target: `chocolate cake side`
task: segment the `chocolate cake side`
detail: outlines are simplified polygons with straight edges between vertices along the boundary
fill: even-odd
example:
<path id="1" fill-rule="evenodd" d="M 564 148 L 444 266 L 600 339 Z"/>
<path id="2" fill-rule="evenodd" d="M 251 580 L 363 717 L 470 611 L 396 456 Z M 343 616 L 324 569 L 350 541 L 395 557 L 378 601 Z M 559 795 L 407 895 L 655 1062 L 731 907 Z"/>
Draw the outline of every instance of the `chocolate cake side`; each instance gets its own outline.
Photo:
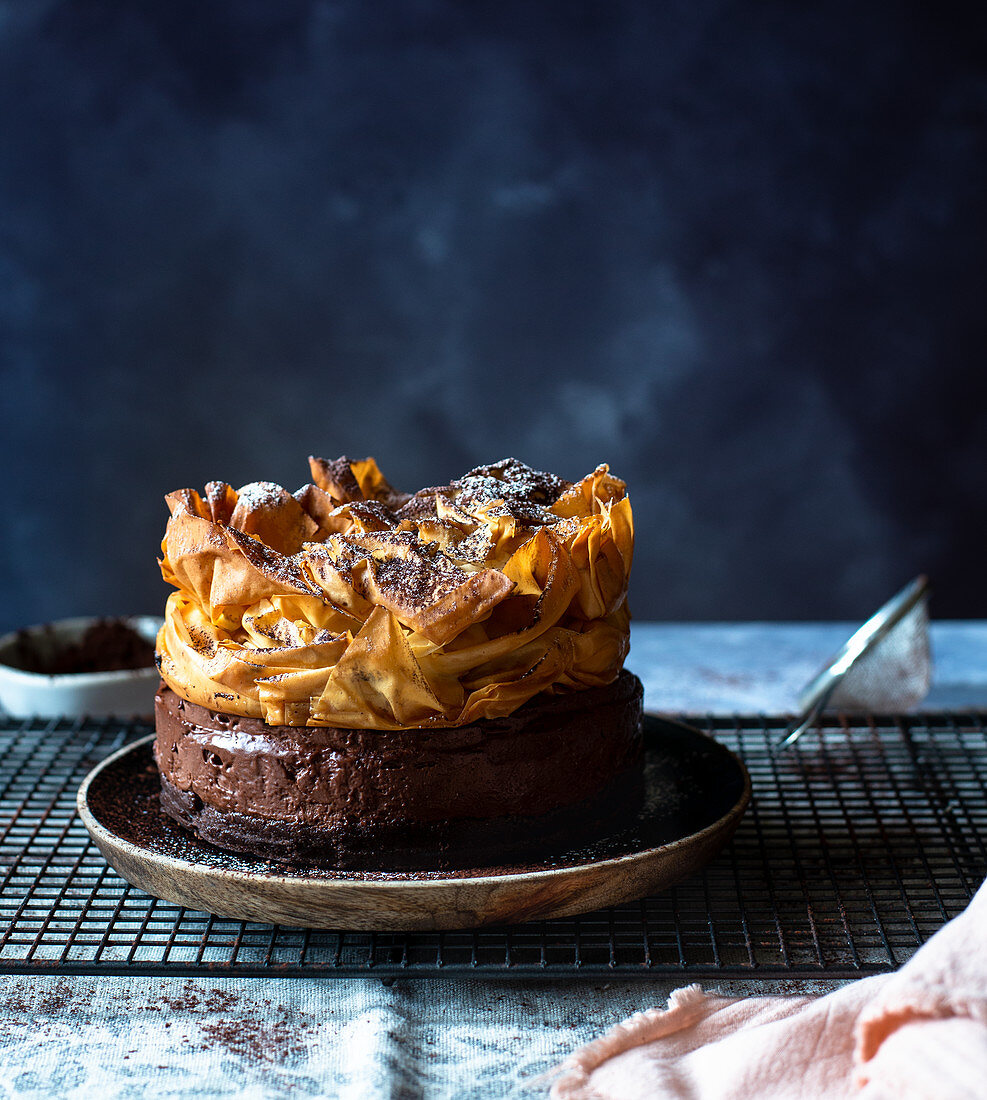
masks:
<path id="1" fill-rule="evenodd" d="M 355 870 L 434 870 L 464 868 L 547 858 L 620 829 L 636 810 L 642 793 L 642 686 L 636 677 L 624 670 L 611 685 L 571 693 L 538 696 L 507 717 L 457 727 L 385 730 L 320 727 L 270 726 L 257 719 L 213 711 L 189 702 L 163 686 L 156 700 L 157 735 L 154 752 L 162 780 L 161 805 L 164 811 L 216 847 L 275 859 Z"/>

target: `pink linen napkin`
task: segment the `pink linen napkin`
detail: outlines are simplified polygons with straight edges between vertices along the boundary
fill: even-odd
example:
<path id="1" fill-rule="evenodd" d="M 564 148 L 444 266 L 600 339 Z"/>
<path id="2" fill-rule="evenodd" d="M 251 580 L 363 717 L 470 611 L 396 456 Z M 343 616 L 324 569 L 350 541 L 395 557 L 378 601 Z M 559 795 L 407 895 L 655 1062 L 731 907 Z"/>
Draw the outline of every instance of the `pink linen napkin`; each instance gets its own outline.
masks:
<path id="1" fill-rule="evenodd" d="M 567 1058 L 551 1091 L 552 1100 L 700 1100 L 789 1100 L 856 1096 L 863 1100 L 904 1100 L 911 1097 L 944 1100 L 981 1100 L 987 1096 L 987 887 L 985 883 L 963 913 L 944 927 L 897 973 L 859 980 L 826 996 L 725 998 L 708 995 L 695 985 L 674 991 L 667 1009 L 652 1009 L 633 1016 Z"/>

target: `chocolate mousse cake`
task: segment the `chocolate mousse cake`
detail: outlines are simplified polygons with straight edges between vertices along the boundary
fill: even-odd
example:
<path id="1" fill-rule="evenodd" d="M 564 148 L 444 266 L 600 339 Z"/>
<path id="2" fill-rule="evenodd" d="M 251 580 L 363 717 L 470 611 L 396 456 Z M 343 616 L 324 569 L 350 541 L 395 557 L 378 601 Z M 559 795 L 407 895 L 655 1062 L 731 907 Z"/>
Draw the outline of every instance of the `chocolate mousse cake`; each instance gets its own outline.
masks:
<path id="1" fill-rule="evenodd" d="M 156 701 L 156 753 L 163 810 L 209 843 L 224 849 L 280 860 L 353 870 L 449 870 L 542 859 L 601 838 L 624 825 L 637 806 L 642 787 L 641 684 L 622 667 L 630 642 L 626 594 L 633 547 L 633 523 L 625 486 L 603 465 L 575 484 L 510 459 L 475 469 L 449 484 L 405 495 L 390 487 L 373 460 L 310 459 L 312 482 L 293 494 L 268 481 L 233 489 L 221 481 L 172 493 L 161 567 L 173 586 L 156 650 L 163 683 Z"/>

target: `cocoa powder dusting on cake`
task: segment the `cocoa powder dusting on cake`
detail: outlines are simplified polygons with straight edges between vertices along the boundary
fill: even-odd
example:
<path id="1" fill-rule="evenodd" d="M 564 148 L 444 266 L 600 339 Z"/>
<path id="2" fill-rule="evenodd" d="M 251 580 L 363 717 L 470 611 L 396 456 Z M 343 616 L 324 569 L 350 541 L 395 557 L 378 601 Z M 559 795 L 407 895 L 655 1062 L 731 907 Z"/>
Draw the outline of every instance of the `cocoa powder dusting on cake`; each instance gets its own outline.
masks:
<path id="1" fill-rule="evenodd" d="M 434 563 L 423 560 L 387 559 L 376 564 L 375 571 L 377 580 L 382 589 L 409 607 L 428 607 L 442 596 L 452 591 L 467 580 L 467 574 L 450 563 L 440 570 Z"/>
<path id="2" fill-rule="evenodd" d="M 458 531 L 447 557 L 435 542 L 423 540 L 417 529 L 419 523 L 438 520 L 437 497 L 466 510 L 483 508 L 489 516 L 507 515 L 530 528 L 558 523 L 559 517 L 547 510 L 572 483 L 550 473 L 536 470 L 511 457 L 493 464 L 478 467 L 446 486 L 420 490 L 396 513 L 386 511 L 387 520 L 401 521 L 400 529 L 380 532 L 378 545 L 372 550 L 377 581 L 407 606 L 424 607 L 465 582 L 468 574 L 451 558 L 477 565 L 484 562 L 491 546 L 489 530 L 481 523 L 474 532 Z M 340 538 L 336 543 L 342 552 L 337 562 L 352 566 L 367 556 L 366 549 Z"/>
<path id="3" fill-rule="evenodd" d="M 538 526 L 556 522 L 559 518 L 547 510 L 572 483 L 548 472 L 535 470 L 514 458 L 507 458 L 495 463 L 475 468 L 451 484 L 456 504 L 469 509 L 499 500 L 504 502 L 503 511 L 527 525 Z"/>
<path id="4" fill-rule="evenodd" d="M 437 513 L 436 508 L 436 499 L 437 495 L 449 496 L 450 486 L 424 488 L 416 492 L 396 513 L 398 519 L 412 521 L 424 518 L 435 518 Z"/>
<path id="5" fill-rule="evenodd" d="M 259 481 L 242 486 L 237 493 L 237 503 L 252 511 L 276 507 L 287 493 L 280 485 L 266 481 Z"/>
<path id="6" fill-rule="evenodd" d="M 334 460 L 327 460 L 313 457 L 309 459 L 314 480 L 319 487 L 330 494 L 335 500 L 343 502 L 364 500 L 364 496 L 351 467 L 351 460 L 344 455 Z"/>
<path id="7" fill-rule="evenodd" d="M 249 562 L 262 573 L 288 588 L 308 593 L 313 590 L 306 579 L 300 565 L 301 555 L 284 555 L 272 549 L 256 538 L 231 527 L 226 531 L 236 542 Z"/>
<path id="8" fill-rule="evenodd" d="M 216 650 L 216 646 L 213 640 L 208 634 L 201 630 L 190 626 L 189 631 L 189 637 L 191 645 L 196 653 L 207 658 L 214 656 Z"/>
<path id="9" fill-rule="evenodd" d="M 366 529 L 383 531 L 390 530 L 397 526 L 397 518 L 394 512 L 383 502 L 372 500 L 355 502 L 348 505 L 350 515 L 360 520 Z"/>

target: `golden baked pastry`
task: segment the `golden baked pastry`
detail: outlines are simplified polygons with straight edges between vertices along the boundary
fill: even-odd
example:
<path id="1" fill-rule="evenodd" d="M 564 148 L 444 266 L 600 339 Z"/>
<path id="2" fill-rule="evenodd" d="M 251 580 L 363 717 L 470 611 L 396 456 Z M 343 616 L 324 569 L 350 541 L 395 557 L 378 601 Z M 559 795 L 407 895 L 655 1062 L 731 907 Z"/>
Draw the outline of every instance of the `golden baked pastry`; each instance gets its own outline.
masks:
<path id="1" fill-rule="evenodd" d="M 162 677 L 178 695 L 198 705 L 279 725 L 391 729 L 457 726 L 510 714 L 539 692 L 596 687 L 615 681 L 629 647 L 629 614 L 625 603 L 633 549 L 633 519 L 624 484 L 603 465 L 574 485 L 510 459 L 476 469 L 447 485 L 404 495 L 390 486 L 371 457 L 360 461 L 309 459 L 313 482 L 293 494 L 270 482 L 255 482 L 236 491 L 222 481 L 171 493 L 160 569 L 174 587 L 157 644 Z"/>

